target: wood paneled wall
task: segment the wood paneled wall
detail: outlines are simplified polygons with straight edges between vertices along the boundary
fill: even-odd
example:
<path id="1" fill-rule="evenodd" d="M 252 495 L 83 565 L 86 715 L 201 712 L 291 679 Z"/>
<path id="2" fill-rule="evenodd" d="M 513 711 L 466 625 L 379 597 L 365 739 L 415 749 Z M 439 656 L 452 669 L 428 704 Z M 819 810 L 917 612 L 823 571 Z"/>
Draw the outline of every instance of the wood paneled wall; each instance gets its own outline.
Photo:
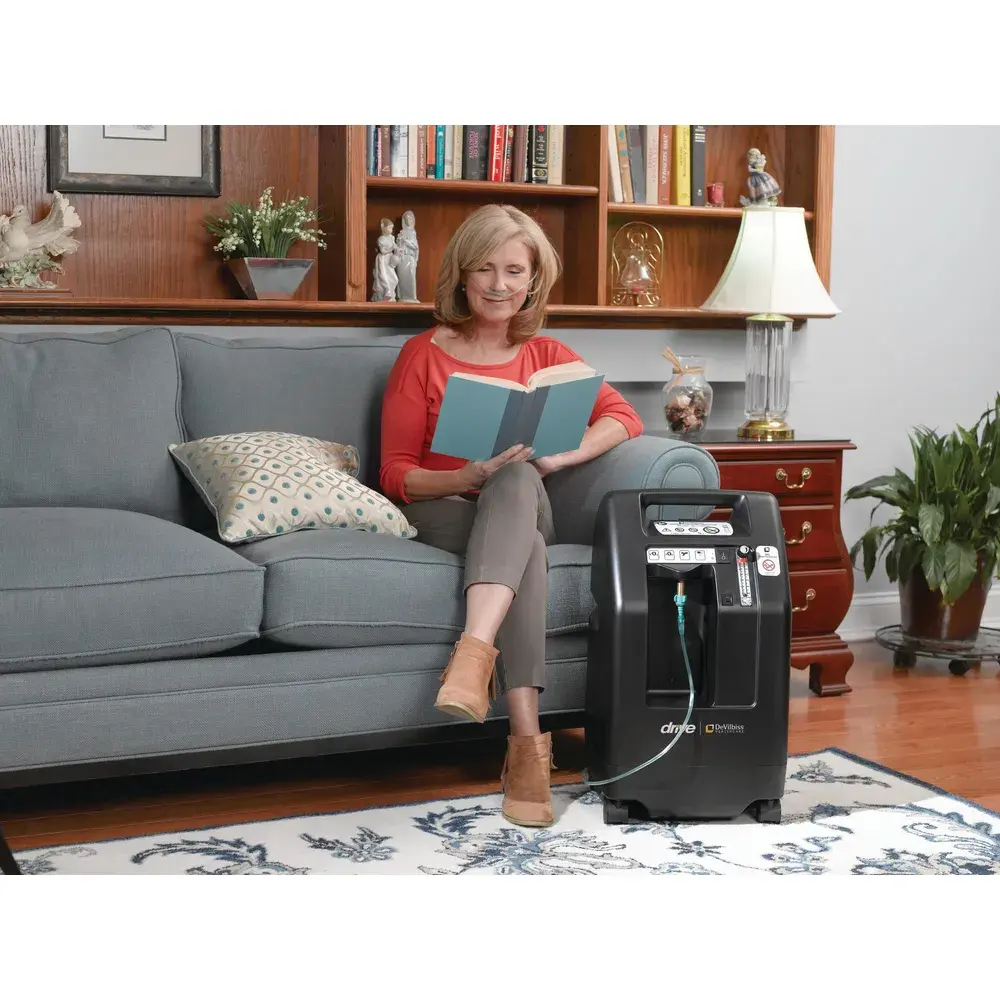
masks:
<path id="1" fill-rule="evenodd" d="M 82 244 L 80 251 L 61 260 L 67 274 L 58 281 L 77 297 L 174 299 L 227 298 L 235 293 L 204 223 L 206 216 L 222 213 L 230 201 L 255 202 L 265 188 L 273 185 L 275 199 L 306 194 L 317 206 L 319 191 L 319 126 L 222 126 L 220 139 L 222 195 L 218 198 L 67 193 L 83 222 L 75 234 Z M 16 204 L 27 204 L 35 221 L 48 210 L 51 197 L 47 184 L 46 127 L 0 125 L 0 213 L 9 214 Z M 315 265 L 295 298 L 316 300 L 319 279 Z M 289 255 L 318 257 L 315 245 L 298 243 Z M 330 218 L 329 206 L 318 206 L 323 217 Z"/>

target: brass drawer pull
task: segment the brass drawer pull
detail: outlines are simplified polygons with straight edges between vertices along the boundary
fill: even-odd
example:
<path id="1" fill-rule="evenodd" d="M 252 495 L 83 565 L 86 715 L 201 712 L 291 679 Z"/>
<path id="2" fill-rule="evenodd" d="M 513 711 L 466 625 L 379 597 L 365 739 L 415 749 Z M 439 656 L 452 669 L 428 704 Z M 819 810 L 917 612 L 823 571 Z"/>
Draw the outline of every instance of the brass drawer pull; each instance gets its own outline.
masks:
<path id="1" fill-rule="evenodd" d="M 806 537 L 814 528 L 808 520 L 802 523 L 800 537 L 797 539 L 791 539 L 785 538 L 786 546 L 800 545 L 804 543 Z"/>
<path id="2" fill-rule="evenodd" d="M 777 469 L 775 475 L 776 479 L 785 482 L 788 489 L 801 489 L 805 486 L 805 481 L 811 477 L 813 471 L 808 467 L 804 467 L 801 474 L 801 481 L 797 484 L 788 483 L 788 473 L 782 468 Z"/>
<path id="3" fill-rule="evenodd" d="M 809 605 L 816 596 L 816 592 L 812 587 L 806 590 L 805 598 L 806 602 L 803 606 L 793 606 L 791 611 L 798 612 L 808 610 Z"/>

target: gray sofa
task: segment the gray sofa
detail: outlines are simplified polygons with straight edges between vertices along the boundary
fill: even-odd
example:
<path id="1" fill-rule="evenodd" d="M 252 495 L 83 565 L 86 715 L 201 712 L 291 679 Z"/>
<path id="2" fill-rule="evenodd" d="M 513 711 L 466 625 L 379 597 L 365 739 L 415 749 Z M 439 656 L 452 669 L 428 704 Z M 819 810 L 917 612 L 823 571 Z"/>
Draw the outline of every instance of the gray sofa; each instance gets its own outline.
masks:
<path id="1" fill-rule="evenodd" d="M 213 517 L 166 450 L 171 443 L 235 431 L 280 430 L 357 445 L 362 457 L 361 479 L 376 488 L 381 393 L 399 346 L 347 340 L 333 332 L 233 339 L 152 328 L 110 332 L 0 332 L 0 787 L 478 736 L 484 728 L 443 717 L 432 708 L 440 673 L 462 626 L 462 560 L 420 542 L 344 528 L 301 531 L 233 546 L 219 540 Z M 550 547 L 547 656 L 549 683 L 540 701 L 549 725 L 580 724 L 590 613 L 590 540 L 597 504 L 608 489 L 718 487 L 718 468 L 705 450 L 644 435 L 586 465 L 547 477 L 558 542 Z M 492 715 L 504 717 L 502 698 Z"/>

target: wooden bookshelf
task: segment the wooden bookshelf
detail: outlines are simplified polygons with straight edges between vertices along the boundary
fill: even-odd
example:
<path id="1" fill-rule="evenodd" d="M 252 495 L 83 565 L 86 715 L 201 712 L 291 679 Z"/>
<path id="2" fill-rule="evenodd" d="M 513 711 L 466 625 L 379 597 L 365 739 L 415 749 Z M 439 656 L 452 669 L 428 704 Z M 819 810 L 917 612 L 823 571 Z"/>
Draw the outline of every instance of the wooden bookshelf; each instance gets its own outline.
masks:
<path id="1" fill-rule="evenodd" d="M 270 326 L 278 325 L 425 328 L 433 323 L 433 303 L 384 303 L 310 300 L 256 301 L 234 298 L 82 298 L 59 294 L 0 293 L 0 318 L 7 323 L 84 324 L 142 323 L 171 325 Z M 709 314 L 695 308 L 658 309 L 608 306 L 563 304 L 548 306 L 546 324 L 549 328 L 605 327 L 610 328 L 742 328 L 743 319 L 741 315 Z"/>
<path id="2" fill-rule="evenodd" d="M 70 196 L 83 218 L 80 253 L 65 259 L 64 294 L 0 293 L 0 323 L 168 322 L 174 324 L 213 324 L 413 327 L 431 324 L 436 273 L 446 244 L 461 221 L 480 204 L 504 201 L 532 214 L 547 232 L 562 260 L 563 272 L 552 293 L 546 324 L 553 327 L 743 327 L 743 318 L 703 313 L 699 308 L 721 275 L 733 247 L 739 218 L 738 197 L 746 192 L 746 149 L 757 146 L 784 190 L 782 204 L 803 206 L 817 270 L 828 286 L 832 212 L 833 128 L 829 126 L 707 126 L 706 182 L 723 181 L 727 208 L 712 208 L 610 203 L 605 125 L 567 125 L 564 140 L 565 184 L 553 185 L 367 176 L 365 126 L 222 126 L 222 196 L 218 199 L 100 195 Z M 315 259 L 314 269 L 293 300 L 278 303 L 240 299 L 202 227 L 205 216 L 223 211 L 230 200 L 253 200 L 270 184 L 277 194 L 305 194 L 319 206 L 328 249 L 300 245 L 292 252 Z M 660 309 L 611 306 L 610 249 L 619 226 L 635 220 L 649 221 L 663 235 L 665 258 Z M 404 210 L 414 210 L 419 241 L 418 304 L 368 302 L 380 218 L 391 218 L 397 228 Z M 45 181 L 44 126 L 0 126 L 0 212 L 22 202 L 39 218 L 51 199 Z"/>
<path id="3" fill-rule="evenodd" d="M 724 182 L 728 208 L 713 208 L 610 203 L 605 126 L 567 125 L 564 143 L 566 185 L 543 185 L 367 176 L 365 159 L 366 127 L 348 126 L 327 135 L 326 142 L 341 165 L 333 182 L 351 195 L 344 203 L 347 237 L 339 267 L 325 287 L 351 301 L 364 301 L 370 293 L 370 274 L 381 217 L 398 220 L 407 208 L 414 210 L 421 247 L 417 292 L 422 301 L 432 301 L 437 265 L 454 228 L 478 205 L 502 200 L 531 213 L 545 229 L 563 260 L 564 275 L 553 291 L 550 318 L 629 326 L 683 319 L 687 324 L 717 326 L 717 319 L 701 313 L 699 307 L 716 283 L 732 250 L 740 194 L 746 193 L 746 150 L 755 145 L 767 155 L 767 166 L 788 193 L 781 202 L 803 206 L 821 277 L 828 283 L 830 215 L 832 208 L 832 126 L 708 126 L 707 134 L 706 180 Z M 610 306 L 610 248 L 618 227 L 636 219 L 646 219 L 660 231 L 666 247 L 661 310 Z"/>
<path id="4" fill-rule="evenodd" d="M 721 218 L 742 219 L 742 209 L 733 207 L 713 208 L 698 206 L 654 205 L 611 202 L 606 206 L 609 218 L 616 215 L 673 216 L 704 219 L 708 220 Z M 805 221 L 812 221 L 815 214 L 811 211 L 805 211 Z"/>
<path id="5" fill-rule="evenodd" d="M 552 198 L 597 197 L 600 191 L 596 185 L 576 185 L 570 184 L 554 185 L 521 183 L 386 177 L 382 176 L 366 176 L 366 185 L 371 188 L 398 190 L 434 198 L 455 195 L 470 195 L 480 199 L 484 202 L 512 196 L 529 195 L 533 197 Z"/>

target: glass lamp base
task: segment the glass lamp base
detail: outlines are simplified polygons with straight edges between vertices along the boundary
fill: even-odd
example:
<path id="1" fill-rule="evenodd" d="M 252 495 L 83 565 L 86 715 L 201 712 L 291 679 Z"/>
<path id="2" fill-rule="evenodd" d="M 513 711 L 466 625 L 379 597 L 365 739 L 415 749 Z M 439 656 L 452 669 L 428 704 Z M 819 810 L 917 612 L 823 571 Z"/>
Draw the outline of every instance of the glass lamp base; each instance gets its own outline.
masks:
<path id="1" fill-rule="evenodd" d="M 785 421 L 789 406 L 790 388 L 789 350 L 792 320 L 785 315 L 768 313 L 752 315 L 747 320 L 745 401 L 745 422 L 738 432 L 738 436 L 745 439 L 775 441 L 793 439 L 794 433 Z"/>

